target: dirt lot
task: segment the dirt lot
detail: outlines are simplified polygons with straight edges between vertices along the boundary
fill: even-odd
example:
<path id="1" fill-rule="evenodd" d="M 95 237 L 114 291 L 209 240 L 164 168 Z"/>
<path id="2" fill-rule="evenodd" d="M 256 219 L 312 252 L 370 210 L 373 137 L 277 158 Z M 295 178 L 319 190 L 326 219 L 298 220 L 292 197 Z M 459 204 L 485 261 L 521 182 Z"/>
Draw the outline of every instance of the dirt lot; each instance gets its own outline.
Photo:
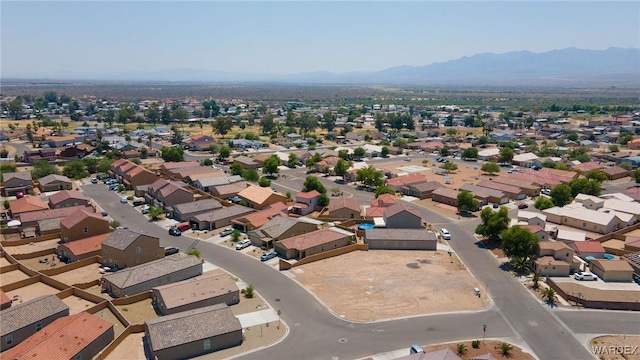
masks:
<path id="1" fill-rule="evenodd" d="M 57 258 L 53 258 L 56 261 L 52 261 L 52 256 L 53 255 L 45 255 L 47 256 L 42 256 L 34 258 L 29 259 L 25 259 L 18 261 L 28 268 L 35 271 L 40 271 L 49 269 L 53 269 L 65 265 L 65 263 L 60 261 Z M 47 259 L 47 263 L 40 263 L 40 259 Z"/>
<path id="2" fill-rule="evenodd" d="M 100 279 L 103 275 L 99 273 L 99 263 L 94 263 L 89 265 L 88 265 L 68 271 L 62 273 L 57 275 L 52 276 L 52 278 L 68 285 L 72 285 L 76 284 L 87 283 Z"/>
<path id="3" fill-rule="evenodd" d="M 117 305 L 116 307 L 121 314 L 128 320 L 130 324 L 144 324 L 144 321 L 152 319 L 159 317 L 152 305 L 152 300 L 151 298 L 126 305 Z"/>
<path id="4" fill-rule="evenodd" d="M 8 260 L 8 259 L 3 256 L 1 257 L 0 258 L 0 268 L 3 267 L 8 266 L 13 264 Z"/>
<path id="5" fill-rule="evenodd" d="M 27 245 L 11 246 L 7 246 L 3 248 L 7 253 L 12 255 L 19 254 L 28 254 L 44 250 L 55 249 L 58 245 L 59 238 L 56 239 L 48 240 L 35 243 L 25 244 Z"/>
<path id="6" fill-rule="evenodd" d="M 61 300 L 70 308 L 70 313 L 71 315 L 79 313 L 84 311 L 91 307 L 96 305 L 96 303 L 89 301 L 74 295 L 71 295 Z"/>
<path id="7" fill-rule="evenodd" d="M 114 324 L 114 329 L 115 337 L 118 337 L 125 329 L 124 325 L 108 307 L 94 313 L 93 315 L 97 316 L 113 324 Z"/>
<path id="8" fill-rule="evenodd" d="M 590 349 L 599 359 L 606 360 L 640 360 L 640 336 L 601 336 L 593 339 L 590 343 Z M 616 348 L 611 348 L 612 345 Z"/>
<path id="9" fill-rule="evenodd" d="M 451 258 L 446 252 L 422 251 L 382 250 L 378 251 L 356 251 L 340 256 L 300 266 L 290 270 L 290 274 L 319 297 L 338 316 L 357 321 L 371 321 L 423 314 L 481 309 L 489 305 L 488 299 L 484 295 L 480 298 L 473 295 L 473 288 L 483 288 L 464 268 L 456 257 Z M 388 304 L 395 304 L 391 308 Z"/>
<path id="10" fill-rule="evenodd" d="M 60 290 L 41 282 L 39 282 L 20 288 L 19 288 L 5 293 L 9 298 L 13 298 L 15 295 L 19 295 L 20 297 L 19 303 L 27 301 L 43 295 L 49 295 L 58 293 Z"/>
<path id="11" fill-rule="evenodd" d="M 119 360 L 123 359 L 136 360 L 145 360 L 146 358 L 144 351 L 143 340 L 145 333 L 141 332 L 128 335 L 108 356 L 107 354 L 106 360 Z"/>
<path id="12" fill-rule="evenodd" d="M 467 350 L 462 358 L 465 359 L 471 358 L 489 353 L 496 359 L 527 360 L 534 360 L 535 358 L 530 354 L 525 352 L 519 347 L 512 345 L 513 347 L 508 356 L 503 355 L 497 347 L 502 343 L 501 341 L 489 340 L 485 340 L 478 349 L 474 349 L 470 341 L 459 343 L 466 345 Z M 448 347 L 455 354 L 457 354 L 457 343 L 449 343 L 447 344 L 431 345 L 422 347 L 426 352 L 437 351 Z"/>
<path id="13" fill-rule="evenodd" d="M 28 275 L 19 269 L 7 272 L 1 274 L 2 280 L 2 284 L 4 285 L 14 283 L 29 278 L 29 275 Z"/>

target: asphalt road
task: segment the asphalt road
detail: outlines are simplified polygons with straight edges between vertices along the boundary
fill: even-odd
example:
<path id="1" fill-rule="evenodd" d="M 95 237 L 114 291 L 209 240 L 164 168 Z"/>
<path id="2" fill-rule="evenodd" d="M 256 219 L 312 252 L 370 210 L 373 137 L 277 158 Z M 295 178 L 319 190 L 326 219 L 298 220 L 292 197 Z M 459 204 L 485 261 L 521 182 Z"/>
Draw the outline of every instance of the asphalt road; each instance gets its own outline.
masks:
<path id="1" fill-rule="evenodd" d="M 410 204 L 422 213 L 425 220 L 439 227 L 447 227 L 452 234 L 451 245 L 475 276 L 485 285 L 495 304 L 491 309 L 481 312 L 427 316 L 365 324 L 344 321 L 333 315 L 311 294 L 284 274 L 254 259 L 229 249 L 205 242 L 197 242 L 196 247 L 201 250 L 203 258 L 225 269 L 254 286 L 274 308 L 282 310 L 282 318 L 290 327 L 291 331 L 288 337 L 277 345 L 246 356 L 246 358 L 277 359 L 350 359 L 407 347 L 414 343 L 430 343 L 481 338 L 483 324 L 488 325 L 487 337 L 515 337 L 525 341 L 540 359 L 586 359 L 594 357 L 576 338 L 575 334 L 600 334 L 605 333 L 640 334 L 640 314 L 627 312 L 551 309 L 534 298 L 507 272 L 500 269 L 497 260 L 484 249 L 477 246 L 473 233 L 478 220 L 451 220 L 421 207 Z M 163 246 L 176 246 L 182 249 L 190 248 L 195 240 L 185 237 L 171 237 L 161 228 L 146 219 L 129 205 L 120 204 L 118 195 L 107 190 L 106 185 L 84 185 L 83 190 L 124 226 L 159 237 Z M 276 181 L 295 189 L 301 188 L 304 177 L 291 176 L 287 170 L 287 177 Z M 372 194 L 356 190 L 361 202 L 367 203 Z"/>

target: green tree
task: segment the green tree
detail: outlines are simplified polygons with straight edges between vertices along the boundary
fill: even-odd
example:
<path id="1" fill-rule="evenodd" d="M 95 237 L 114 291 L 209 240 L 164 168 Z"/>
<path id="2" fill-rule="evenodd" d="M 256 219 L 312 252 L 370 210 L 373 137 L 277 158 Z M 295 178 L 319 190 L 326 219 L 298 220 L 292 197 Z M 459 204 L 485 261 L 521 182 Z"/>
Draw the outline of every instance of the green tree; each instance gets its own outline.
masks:
<path id="1" fill-rule="evenodd" d="M 348 160 L 349 156 L 349 151 L 347 149 L 343 149 L 338 151 L 338 157 L 344 160 Z"/>
<path id="2" fill-rule="evenodd" d="M 544 197 L 538 197 L 535 202 L 534 205 L 535 208 L 542 211 L 543 210 L 553 207 L 554 205 L 553 201 L 551 199 Z"/>
<path id="3" fill-rule="evenodd" d="M 640 169 L 636 169 L 633 173 L 633 175 L 632 175 L 635 180 L 636 183 L 640 183 Z"/>
<path id="4" fill-rule="evenodd" d="M 184 123 L 187 119 L 189 115 L 186 109 L 180 106 L 173 110 L 172 114 L 172 118 L 176 120 L 180 123 L 182 129 L 184 127 Z"/>
<path id="5" fill-rule="evenodd" d="M 458 169 L 458 167 L 455 163 L 451 162 L 448 162 L 444 163 L 439 167 L 447 171 L 447 173 L 449 173 Z"/>
<path id="6" fill-rule="evenodd" d="M 371 186 L 379 186 L 384 184 L 383 174 L 382 171 L 378 170 L 372 166 L 369 166 L 364 168 L 358 169 L 356 173 L 356 180 L 362 182 L 366 185 Z"/>
<path id="7" fill-rule="evenodd" d="M 614 153 L 619 152 L 619 146 L 614 144 L 609 146 L 609 152 Z"/>
<path id="8" fill-rule="evenodd" d="M 551 189 L 550 196 L 554 205 L 560 207 L 570 203 L 573 199 L 572 190 L 570 186 L 566 184 L 560 184 Z"/>
<path id="9" fill-rule="evenodd" d="M 265 177 L 261 177 L 259 180 L 258 185 L 261 187 L 270 187 L 271 185 L 271 180 Z"/>
<path id="10" fill-rule="evenodd" d="M 540 272 L 535 272 L 532 277 L 533 288 L 536 289 L 540 288 L 539 287 L 539 283 L 542 279 L 542 276 Z"/>
<path id="11" fill-rule="evenodd" d="M 110 169 L 111 165 L 114 161 L 115 160 L 104 157 L 98 162 L 96 170 L 101 173 L 107 173 Z"/>
<path id="12" fill-rule="evenodd" d="M 462 151 L 461 156 L 461 157 L 463 160 L 470 159 L 477 159 L 478 157 L 478 149 L 474 147 L 470 147 Z"/>
<path id="13" fill-rule="evenodd" d="M 512 259 L 522 259 L 525 263 L 533 257 L 537 253 L 539 240 L 537 236 L 528 229 L 516 225 L 508 229 L 504 230 L 500 233 L 501 244 L 501 248 L 505 254 L 507 256 Z"/>
<path id="14" fill-rule="evenodd" d="M 580 179 L 575 179 L 570 182 L 569 185 L 571 192 L 572 197 L 574 197 L 581 193 L 584 194 L 596 196 L 600 196 L 602 191 L 601 184 L 599 181 L 584 179 L 586 178 L 578 178 Z"/>
<path id="15" fill-rule="evenodd" d="M 224 135 L 226 135 L 232 128 L 233 127 L 233 123 L 230 117 L 226 116 L 219 116 L 221 117 L 217 117 L 215 121 L 211 123 L 211 125 L 213 129 L 216 133 L 221 135 L 224 139 Z"/>
<path id="16" fill-rule="evenodd" d="M 270 176 L 279 172 L 278 166 L 279 168 L 280 164 L 280 158 L 276 155 L 272 155 L 264 161 L 263 166 L 262 172 L 269 175 Z"/>
<path id="17" fill-rule="evenodd" d="M 503 147 L 500 151 L 499 161 L 502 163 L 511 163 L 511 160 L 512 162 L 514 156 L 514 152 L 511 148 L 507 147 Z"/>
<path id="18" fill-rule="evenodd" d="M 234 229 L 232 233 L 231 234 L 231 239 L 233 243 L 238 242 L 241 236 L 241 232 L 237 229 Z"/>
<path id="19" fill-rule="evenodd" d="M 253 285 L 249 284 L 246 288 L 242 290 L 243 293 L 245 297 L 249 299 L 254 297 L 254 289 Z"/>
<path id="20" fill-rule="evenodd" d="M 68 162 L 64 164 L 62 173 L 63 175 L 75 180 L 84 178 L 90 175 L 86 167 L 82 161 L 74 161 L 72 162 Z"/>
<path id="21" fill-rule="evenodd" d="M 39 179 L 45 176 L 52 174 L 60 174 L 60 173 L 55 166 L 45 161 L 41 160 L 38 160 L 33 163 L 31 173 L 33 179 Z"/>
<path id="22" fill-rule="evenodd" d="M 109 224 L 111 227 L 115 229 L 121 226 L 121 223 L 117 220 L 113 220 L 109 222 Z"/>
<path id="23" fill-rule="evenodd" d="M 494 162 L 487 162 L 483 164 L 481 168 L 481 171 L 489 173 L 491 176 L 492 174 L 500 172 L 500 168 L 498 164 Z"/>
<path id="24" fill-rule="evenodd" d="M 388 147 L 384 146 L 383 146 L 381 150 L 381 157 L 385 158 L 388 157 L 389 153 L 389 151 Z"/>
<path id="25" fill-rule="evenodd" d="M 272 114 L 267 114 L 262 118 L 260 122 L 262 129 L 262 134 L 265 135 L 272 133 L 275 128 L 276 122 L 275 124 L 274 115 Z"/>
<path id="26" fill-rule="evenodd" d="M 556 293 L 554 289 L 549 287 L 545 288 L 542 292 L 542 298 L 550 305 L 556 304 L 555 303 L 556 297 Z"/>
<path id="27" fill-rule="evenodd" d="M 381 195 L 384 194 L 388 194 L 395 195 L 396 193 L 394 190 L 389 187 L 385 185 L 381 185 L 376 187 L 374 193 L 376 197 L 376 198 Z"/>
<path id="28" fill-rule="evenodd" d="M 256 169 L 247 169 L 242 172 L 241 176 L 247 181 L 253 182 L 257 182 L 258 181 L 260 177 Z"/>
<path id="29" fill-rule="evenodd" d="M 201 256 L 201 251 L 199 249 L 195 248 L 185 253 L 190 256 L 194 256 L 198 258 L 202 257 Z"/>
<path id="30" fill-rule="evenodd" d="M 87 156 L 81 160 L 85 166 L 87 171 L 91 174 L 96 173 L 97 171 L 98 161 L 95 157 Z"/>
<path id="31" fill-rule="evenodd" d="M 162 147 L 161 151 L 161 155 L 162 159 L 166 162 L 179 162 L 184 161 L 184 150 L 182 147 L 178 146 L 173 146 L 175 147 Z"/>
<path id="32" fill-rule="evenodd" d="M 506 207 L 502 207 L 497 211 L 493 211 L 491 208 L 487 207 L 480 212 L 481 223 L 476 228 L 475 232 L 492 241 L 498 241 L 500 238 L 500 234 L 503 230 L 507 229 L 510 222 L 510 218 Z"/>
<path id="33" fill-rule="evenodd" d="M 150 122 L 155 126 L 155 125 L 160 118 L 160 113 L 159 106 L 157 102 L 152 102 L 145 112 L 145 115 L 149 121 Z"/>
<path id="34" fill-rule="evenodd" d="M 241 175 L 243 174 L 245 170 L 242 164 L 238 162 L 234 162 L 231 166 L 230 171 L 231 175 Z"/>
<path id="35" fill-rule="evenodd" d="M 20 97 L 16 97 L 15 99 L 9 102 L 8 109 L 10 115 L 13 119 L 18 120 L 22 118 L 23 106 L 23 99 Z"/>
<path id="36" fill-rule="evenodd" d="M 16 172 L 17 167 L 16 166 L 15 164 L 11 163 L 1 163 L 0 166 L 0 182 L 3 182 L 3 174 L 10 172 Z"/>
<path id="37" fill-rule="evenodd" d="M 449 156 L 449 148 L 447 146 L 443 146 L 439 151 L 440 156 L 445 156 L 443 157 Z"/>
<path id="38" fill-rule="evenodd" d="M 462 191 L 458 193 L 456 202 L 456 206 L 459 212 L 466 212 L 475 211 L 478 207 L 478 201 L 474 198 L 472 193 L 463 189 Z"/>
<path id="39" fill-rule="evenodd" d="M 467 354 L 468 349 L 466 345 L 462 343 L 458 343 L 456 346 L 457 355 L 462 357 L 463 356 Z"/>
<path id="40" fill-rule="evenodd" d="M 321 183 L 317 177 L 313 176 L 307 176 L 303 185 L 302 192 L 307 192 L 315 190 L 322 194 L 326 193 L 326 189 L 322 183 Z"/>
<path id="41" fill-rule="evenodd" d="M 602 171 L 597 169 L 593 169 L 593 170 L 588 171 L 585 175 L 587 179 L 591 180 L 595 180 L 601 182 L 606 181 L 608 178 L 606 174 Z"/>
<path id="42" fill-rule="evenodd" d="M 172 121 L 171 112 L 169 108 L 165 105 L 162 111 L 160 116 L 161 118 L 161 122 L 165 125 L 169 125 Z"/>
<path id="43" fill-rule="evenodd" d="M 288 159 L 287 166 L 290 168 L 296 168 L 296 167 L 298 164 L 298 160 L 296 154 L 292 153 L 290 153 Z"/>
<path id="44" fill-rule="evenodd" d="M 318 198 L 318 206 L 323 207 L 324 207 L 328 206 L 330 201 L 329 200 L 328 195 L 327 197 L 326 193 L 321 193 L 319 197 Z"/>
<path id="45" fill-rule="evenodd" d="M 219 155 L 220 159 L 225 159 L 229 157 L 231 153 L 231 149 L 229 148 L 230 147 L 225 145 L 221 147 L 219 151 Z"/>
<path id="46" fill-rule="evenodd" d="M 336 176 L 340 176 L 344 179 L 347 174 L 348 170 L 351 166 L 351 162 L 341 159 L 340 158 L 334 167 L 334 171 Z"/>
<path id="47" fill-rule="evenodd" d="M 498 344 L 498 349 L 501 355 L 508 358 L 511 356 L 511 351 L 513 350 L 513 346 L 507 343 L 504 342 L 499 345 Z"/>
<path id="48" fill-rule="evenodd" d="M 335 127 L 336 121 L 336 116 L 329 111 L 323 114 L 323 119 L 322 123 L 324 128 L 329 132 L 333 131 Z"/>
<path id="49" fill-rule="evenodd" d="M 149 211 L 148 213 L 152 221 L 153 220 L 157 220 L 164 212 L 164 211 L 161 207 L 151 206 L 149 207 Z"/>
<path id="50" fill-rule="evenodd" d="M 212 159 L 208 158 L 207 158 L 203 160 L 203 165 L 206 166 L 212 166 L 213 164 L 213 163 Z"/>
<path id="51" fill-rule="evenodd" d="M 354 157 L 359 158 L 357 159 L 364 157 L 366 153 L 365 149 L 361 147 L 356 147 L 358 148 L 355 148 L 353 153 Z"/>

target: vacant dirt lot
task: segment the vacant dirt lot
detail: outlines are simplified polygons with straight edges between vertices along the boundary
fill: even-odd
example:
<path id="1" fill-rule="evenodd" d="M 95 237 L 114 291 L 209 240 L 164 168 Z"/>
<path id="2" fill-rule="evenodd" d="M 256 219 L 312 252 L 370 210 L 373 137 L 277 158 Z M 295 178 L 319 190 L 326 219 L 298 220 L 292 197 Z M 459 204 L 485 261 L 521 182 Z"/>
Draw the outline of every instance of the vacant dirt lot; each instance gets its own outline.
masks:
<path id="1" fill-rule="evenodd" d="M 357 321 L 371 321 L 423 314 L 482 309 L 490 304 L 484 293 L 481 298 L 474 296 L 473 288 L 483 288 L 465 269 L 455 256 L 451 257 L 446 252 L 420 251 L 381 250 L 379 251 L 356 251 L 340 256 L 300 266 L 289 271 L 291 275 L 319 297 L 338 316 Z"/>
<path id="2" fill-rule="evenodd" d="M 603 336 L 593 339 L 590 343 L 590 349 L 599 359 L 606 360 L 640 360 L 640 336 Z"/>

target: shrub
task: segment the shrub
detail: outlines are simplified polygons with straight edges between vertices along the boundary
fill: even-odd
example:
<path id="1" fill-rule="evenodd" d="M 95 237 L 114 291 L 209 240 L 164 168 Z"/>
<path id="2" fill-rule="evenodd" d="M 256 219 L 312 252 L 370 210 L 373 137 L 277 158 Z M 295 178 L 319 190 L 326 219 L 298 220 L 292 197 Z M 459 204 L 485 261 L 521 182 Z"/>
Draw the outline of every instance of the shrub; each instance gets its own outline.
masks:
<path id="1" fill-rule="evenodd" d="M 200 250 L 199 250 L 195 248 L 187 252 L 187 255 L 197 256 L 195 257 L 200 258 L 201 254 Z"/>
<path id="2" fill-rule="evenodd" d="M 475 349 L 479 349 L 480 347 L 481 341 L 479 340 L 476 340 L 472 341 L 472 347 Z"/>
<path id="3" fill-rule="evenodd" d="M 132 201 L 134 197 L 133 196 L 133 195 L 131 195 L 127 197 L 127 200 L 131 201 L 131 199 Z"/>
<path id="4" fill-rule="evenodd" d="M 3 203 L 3 205 L 5 209 L 9 209 L 10 208 L 10 204 L 8 200 L 5 199 Z"/>
<path id="5" fill-rule="evenodd" d="M 213 161 L 209 158 L 208 158 L 204 160 L 203 163 L 204 166 L 209 166 L 213 165 Z"/>
<path id="6" fill-rule="evenodd" d="M 247 298 L 253 298 L 254 296 L 254 290 L 253 285 L 249 284 L 245 289 L 242 290 L 244 291 L 243 293 L 246 299 Z"/>
<path id="7" fill-rule="evenodd" d="M 271 186 L 271 180 L 265 177 L 263 177 L 259 179 L 259 183 L 258 183 L 260 187 L 267 187 Z"/>

